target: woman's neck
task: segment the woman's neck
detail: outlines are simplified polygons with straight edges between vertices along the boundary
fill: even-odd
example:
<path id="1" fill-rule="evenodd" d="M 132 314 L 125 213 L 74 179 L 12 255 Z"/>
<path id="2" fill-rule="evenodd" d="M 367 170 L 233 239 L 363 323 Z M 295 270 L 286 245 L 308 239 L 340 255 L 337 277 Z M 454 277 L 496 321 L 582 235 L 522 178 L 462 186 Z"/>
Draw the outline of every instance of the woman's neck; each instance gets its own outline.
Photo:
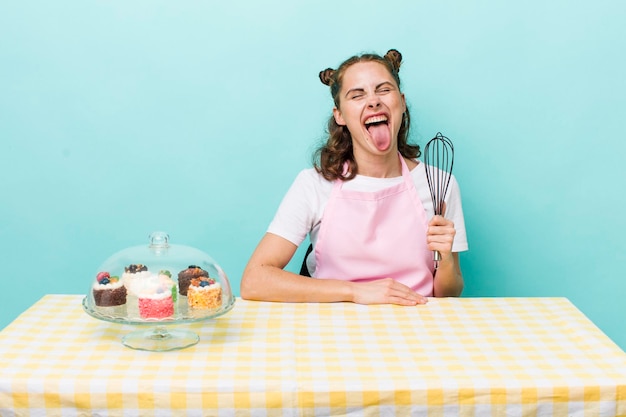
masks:
<path id="1" fill-rule="evenodd" d="M 355 155 L 355 159 L 358 167 L 358 174 L 365 176 L 379 178 L 388 178 L 397 177 L 401 175 L 402 170 L 399 158 L 397 152 L 391 152 L 384 155 L 365 155 L 361 157 Z"/>

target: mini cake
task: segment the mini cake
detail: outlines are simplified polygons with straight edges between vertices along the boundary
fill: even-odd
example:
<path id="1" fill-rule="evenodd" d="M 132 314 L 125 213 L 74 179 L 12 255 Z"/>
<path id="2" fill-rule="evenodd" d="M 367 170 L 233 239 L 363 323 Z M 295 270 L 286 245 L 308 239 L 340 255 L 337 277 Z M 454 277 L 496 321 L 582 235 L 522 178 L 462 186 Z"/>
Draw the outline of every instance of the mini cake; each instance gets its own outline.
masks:
<path id="1" fill-rule="evenodd" d="M 193 278 L 209 277 L 208 272 L 199 267 L 195 265 L 190 265 L 188 268 L 178 273 L 178 281 L 179 293 L 184 296 L 188 296 L 188 289 Z"/>
<path id="2" fill-rule="evenodd" d="M 201 277 L 192 279 L 188 288 L 188 304 L 191 309 L 218 309 L 222 304 L 222 292 L 221 285 L 211 278 L 207 277 Z"/>
<path id="3" fill-rule="evenodd" d="M 174 301 L 176 297 L 176 292 L 175 283 L 168 275 L 168 271 L 161 271 L 159 275 L 133 281 L 131 285 L 132 292 L 137 295 L 139 312 L 140 317 L 145 319 L 148 318 L 158 319 L 170 317 L 174 314 Z"/>
<path id="4" fill-rule="evenodd" d="M 111 277 L 108 272 L 99 272 L 97 276 L 92 288 L 93 295 L 96 306 L 105 307 L 110 307 L 123 305 L 126 303 L 127 291 L 124 285 L 117 276 Z"/>
<path id="5" fill-rule="evenodd" d="M 138 281 L 143 279 L 150 278 L 152 275 L 148 270 L 147 266 L 140 264 L 132 264 L 126 267 L 125 266 L 125 271 L 122 275 L 122 282 L 126 287 L 129 294 L 133 295 L 137 295 L 133 289 L 135 287 L 134 283 Z"/>

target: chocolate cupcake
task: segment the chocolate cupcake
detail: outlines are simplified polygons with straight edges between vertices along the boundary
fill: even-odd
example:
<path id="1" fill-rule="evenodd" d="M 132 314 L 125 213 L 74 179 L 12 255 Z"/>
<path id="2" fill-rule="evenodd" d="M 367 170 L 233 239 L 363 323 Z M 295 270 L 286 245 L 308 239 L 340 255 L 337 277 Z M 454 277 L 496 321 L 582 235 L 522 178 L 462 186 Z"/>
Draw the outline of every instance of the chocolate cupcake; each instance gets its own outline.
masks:
<path id="1" fill-rule="evenodd" d="M 199 267 L 195 265 L 190 265 L 187 269 L 183 270 L 178 273 L 178 290 L 181 295 L 187 296 L 188 290 L 190 284 L 192 279 L 196 278 L 207 277 L 209 276 L 208 272 Z"/>
<path id="2" fill-rule="evenodd" d="M 101 307 L 112 307 L 126 304 L 127 290 L 117 276 L 111 277 L 108 272 L 99 272 L 92 288 L 95 305 Z"/>

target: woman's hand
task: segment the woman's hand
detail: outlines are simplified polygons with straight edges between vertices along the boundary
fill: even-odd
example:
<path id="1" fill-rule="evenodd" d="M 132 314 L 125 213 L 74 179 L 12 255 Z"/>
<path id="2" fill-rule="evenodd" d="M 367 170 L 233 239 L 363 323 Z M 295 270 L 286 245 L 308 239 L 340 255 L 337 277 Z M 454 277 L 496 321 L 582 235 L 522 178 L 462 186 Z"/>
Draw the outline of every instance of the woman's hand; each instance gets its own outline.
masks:
<path id="1" fill-rule="evenodd" d="M 456 232 L 453 222 L 439 215 L 435 215 L 429 222 L 427 232 L 427 241 L 428 249 L 439 252 L 442 259 L 451 257 L 452 246 Z"/>
<path id="2" fill-rule="evenodd" d="M 368 282 L 352 282 L 352 302 L 360 304 L 388 304 L 409 305 L 424 304 L 427 302 L 427 298 L 415 292 L 405 285 L 389 277 L 384 279 Z"/>

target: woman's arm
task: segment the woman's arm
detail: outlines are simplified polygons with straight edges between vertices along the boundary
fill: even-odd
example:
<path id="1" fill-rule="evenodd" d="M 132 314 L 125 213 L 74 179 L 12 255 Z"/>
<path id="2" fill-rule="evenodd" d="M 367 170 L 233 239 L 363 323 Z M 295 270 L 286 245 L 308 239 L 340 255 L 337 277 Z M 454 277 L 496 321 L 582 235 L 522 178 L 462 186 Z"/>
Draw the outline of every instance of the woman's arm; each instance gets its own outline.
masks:
<path id="1" fill-rule="evenodd" d="M 390 303 L 404 305 L 412 305 L 426 303 L 426 298 L 414 292 L 404 285 L 392 279 L 387 279 L 366 283 L 357 283 L 333 279 L 318 279 L 301 276 L 283 269 L 292 258 L 297 248 L 293 243 L 277 235 L 267 232 L 252 255 L 244 271 L 241 283 L 241 297 L 245 299 L 269 301 L 296 302 L 335 302 L 346 301 L 364 304 Z"/>
<path id="2" fill-rule="evenodd" d="M 434 277 L 434 297 L 457 297 L 461 295 L 464 287 L 464 282 L 460 267 L 458 253 L 455 252 L 440 260 L 439 265 Z"/>

